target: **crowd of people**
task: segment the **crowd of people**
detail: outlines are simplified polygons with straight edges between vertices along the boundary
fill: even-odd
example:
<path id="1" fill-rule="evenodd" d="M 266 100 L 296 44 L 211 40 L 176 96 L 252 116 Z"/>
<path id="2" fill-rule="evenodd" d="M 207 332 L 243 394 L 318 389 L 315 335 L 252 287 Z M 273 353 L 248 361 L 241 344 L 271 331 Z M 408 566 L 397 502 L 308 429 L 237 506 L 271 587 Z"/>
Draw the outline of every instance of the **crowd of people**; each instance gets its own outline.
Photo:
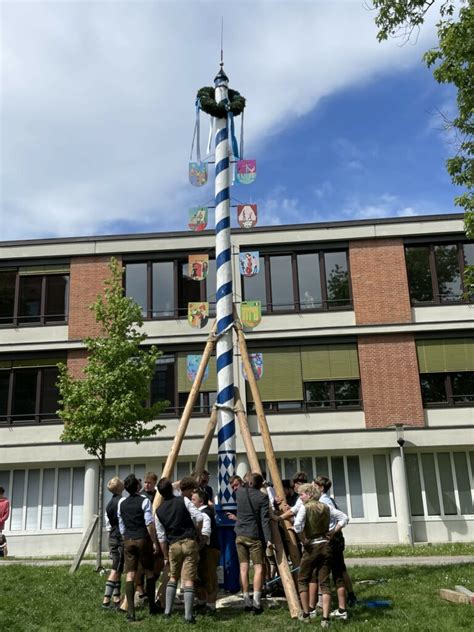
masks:
<path id="1" fill-rule="evenodd" d="M 212 491 L 209 485 L 209 473 L 205 471 L 200 477 L 188 476 L 174 483 L 168 478 L 159 479 L 153 472 L 146 473 L 143 483 L 132 473 L 122 481 L 115 476 L 106 485 L 112 496 L 106 508 L 109 549 L 112 567 L 106 582 L 102 607 L 126 611 L 127 620 L 135 621 L 136 592 L 143 602 L 147 600 L 150 615 L 172 616 L 179 586 L 184 608 L 185 623 L 195 623 L 195 613 L 215 615 L 218 590 L 218 567 L 221 554 Z M 281 521 L 289 521 L 301 548 L 301 563 L 294 576 L 302 607 L 301 620 L 306 622 L 317 616 L 321 616 L 321 627 L 327 628 L 331 619 L 347 620 L 347 607 L 355 604 L 355 595 L 344 561 L 344 538 L 341 531 L 348 523 L 348 516 L 338 509 L 330 494 L 331 482 L 327 476 L 320 476 L 309 483 L 305 472 L 298 472 L 292 479 L 283 481 L 285 498 L 277 498 L 271 484 L 265 481 L 260 473 L 250 473 L 243 479 L 235 474 L 229 481 L 236 499 L 236 512 L 227 514 L 228 518 L 235 521 L 235 544 L 240 567 L 240 580 L 245 611 L 257 616 L 263 613 L 262 600 L 267 586 L 274 585 L 278 580 L 271 526 L 272 519 L 278 524 L 286 547 L 286 535 Z M 331 575 L 335 587 L 338 607 L 331 611 Z M 162 500 L 154 514 L 152 506 L 157 493 Z M 125 573 L 125 589 L 122 595 L 121 578 Z M 252 587 L 250 592 L 251 567 L 253 572 Z"/>

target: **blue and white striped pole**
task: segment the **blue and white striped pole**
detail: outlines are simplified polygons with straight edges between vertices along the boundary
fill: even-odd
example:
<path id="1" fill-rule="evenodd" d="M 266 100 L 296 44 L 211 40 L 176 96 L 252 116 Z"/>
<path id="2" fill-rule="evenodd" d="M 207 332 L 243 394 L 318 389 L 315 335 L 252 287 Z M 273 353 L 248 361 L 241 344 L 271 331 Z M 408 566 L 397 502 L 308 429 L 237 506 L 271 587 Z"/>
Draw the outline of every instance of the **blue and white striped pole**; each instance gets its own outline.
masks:
<path id="1" fill-rule="evenodd" d="M 216 239 L 216 272 L 217 282 L 216 303 L 217 335 L 216 356 L 217 378 L 218 432 L 218 475 L 219 485 L 218 496 L 221 509 L 227 511 L 235 508 L 235 503 L 229 483 L 229 478 L 234 474 L 236 461 L 235 440 L 233 360 L 233 296 L 230 221 L 230 162 L 227 121 L 227 117 L 216 119 L 215 144 L 215 217 Z M 218 104 L 228 102 L 228 79 L 221 64 L 221 68 L 215 79 L 215 99 Z"/>

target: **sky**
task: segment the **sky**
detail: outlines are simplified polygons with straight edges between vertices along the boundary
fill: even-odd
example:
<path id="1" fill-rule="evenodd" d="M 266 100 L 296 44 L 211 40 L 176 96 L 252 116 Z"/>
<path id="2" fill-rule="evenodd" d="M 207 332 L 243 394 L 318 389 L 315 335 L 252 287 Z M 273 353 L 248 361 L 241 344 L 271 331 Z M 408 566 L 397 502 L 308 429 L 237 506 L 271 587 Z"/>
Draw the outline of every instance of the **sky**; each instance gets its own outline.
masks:
<path id="1" fill-rule="evenodd" d="M 211 85 L 219 68 L 222 17 L 224 21 L 224 62 L 231 86 L 245 96 L 244 157 L 258 160 L 255 184 L 232 186 L 233 203 L 257 203 L 260 226 L 459 212 L 452 200 L 460 192 L 451 184 L 444 162 L 454 151 L 451 137 L 443 130 L 442 113 L 448 116 L 455 112 L 455 94 L 451 87 L 437 84 L 421 59 L 424 52 L 436 44 L 435 13 L 429 14 L 425 26 L 404 46 L 400 40 L 377 43 L 374 15 L 366 0 L 257 0 L 232 2 L 137 0 L 1 0 L 0 5 L 0 240 L 187 230 L 188 208 L 213 203 L 212 165 L 208 185 L 198 188 L 189 185 L 188 169 L 195 119 L 195 94 L 200 87 Z M 201 114 L 201 152 L 205 155 L 209 130 L 209 116 Z"/>

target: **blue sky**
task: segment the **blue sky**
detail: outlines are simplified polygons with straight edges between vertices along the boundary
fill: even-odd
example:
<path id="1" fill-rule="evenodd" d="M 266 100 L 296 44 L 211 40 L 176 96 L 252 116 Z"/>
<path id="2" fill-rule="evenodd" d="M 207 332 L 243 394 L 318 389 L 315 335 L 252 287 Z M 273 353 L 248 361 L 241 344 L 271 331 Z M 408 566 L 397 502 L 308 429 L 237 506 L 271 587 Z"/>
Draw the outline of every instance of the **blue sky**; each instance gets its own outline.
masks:
<path id="1" fill-rule="evenodd" d="M 452 201 L 456 193 L 443 165 L 453 149 L 438 112 L 453 113 L 456 97 L 450 87 L 438 85 L 421 60 L 423 52 L 435 43 L 434 13 L 415 41 L 403 46 L 397 41 L 378 44 L 372 14 L 363 1 L 268 1 L 215 3 L 203 1 L 131 1 L 2 2 L 1 37 L 0 240 L 186 229 L 188 207 L 206 202 L 213 194 L 212 182 L 200 189 L 188 185 L 187 170 L 194 120 L 194 95 L 199 87 L 210 84 L 218 68 L 221 15 L 225 22 L 225 68 L 232 86 L 246 96 L 246 157 L 258 160 L 258 178 L 254 185 L 233 187 L 234 198 L 259 204 L 260 225 L 311 222 L 457 212 Z M 202 116 L 203 137 L 207 139 L 208 124 Z"/>

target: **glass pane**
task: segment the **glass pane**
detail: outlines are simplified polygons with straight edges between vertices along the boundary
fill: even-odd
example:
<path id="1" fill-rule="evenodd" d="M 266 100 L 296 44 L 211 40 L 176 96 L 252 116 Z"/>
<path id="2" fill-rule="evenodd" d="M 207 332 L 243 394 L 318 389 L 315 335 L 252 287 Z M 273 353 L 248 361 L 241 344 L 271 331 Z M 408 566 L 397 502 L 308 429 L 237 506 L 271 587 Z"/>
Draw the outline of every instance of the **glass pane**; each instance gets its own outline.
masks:
<path id="1" fill-rule="evenodd" d="M 10 471 L 3 470 L 1 471 L 0 472 L 0 485 L 5 491 L 5 496 L 9 498 L 11 494 L 10 493 Z"/>
<path id="2" fill-rule="evenodd" d="M 207 468 L 210 474 L 209 481 L 209 485 L 212 489 L 214 494 L 218 493 L 217 492 L 218 486 L 218 465 L 217 461 L 212 460 L 207 462 Z M 210 499 L 213 501 L 215 499 Z"/>
<path id="3" fill-rule="evenodd" d="M 106 505 L 109 501 L 111 497 L 110 493 L 107 489 L 107 484 L 110 479 L 117 475 L 117 469 L 115 465 L 109 465 L 105 467 L 104 476 L 103 492 L 103 496 L 104 510 Z M 124 490 L 124 496 L 129 495 Z"/>
<path id="4" fill-rule="evenodd" d="M 178 308 L 180 317 L 187 317 L 188 309 L 188 302 L 199 302 L 201 299 L 201 281 L 192 280 L 188 273 L 188 263 L 180 263 L 179 268 L 180 272 L 179 285 L 180 290 L 179 295 L 179 301 Z"/>
<path id="5" fill-rule="evenodd" d="M 379 517 L 389 517 L 392 515 L 390 501 L 390 491 L 387 470 L 386 455 L 373 455 L 373 457 L 377 499 Z"/>
<path id="6" fill-rule="evenodd" d="M 8 397 L 10 374 L 10 370 L 0 370 L 0 424 L 2 421 L 6 421 L 7 410 L 8 404 Z"/>
<path id="7" fill-rule="evenodd" d="M 421 247 L 407 247 L 405 251 L 410 297 L 413 303 L 422 302 L 433 302 L 433 293 L 431 272 L 429 258 L 429 246 L 423 246 Z"/>
<path id="8" fill-rule="evenodd" d="M 292 272 L 292 256 L 274 256 L 270 257 L 271 288 L 272 292 L 272 307 L 273 311 L 282 311 L 294 309 L 293 279 Z"/>
<path id="9" fill-rule="evenodd" d="M 55 469 L 45 469 L 43 472 L 42 497 L 41 529 L 53 529 L 54 495 Z"/>
<path id="10" fill-rule="evenodd" d="M 144 481 L 145 471 L 145 464 L 136 464 L 132 466 L 133 468 L 134 473 L 137 478 L 143 481 Z"/>
<path id="11" fill-rule="evenodd" d="M 300 307 L 302 310 L 309 309 L 317 309 L 322 307 L 322 298 L 320 276 L 319 256 L 316 252 L 311 254 L 303 254 L 297 256 L 297 264 L 300 302 Z"/>
<path id="12" fill-rule="evenodd" d="M 474 243 L 469 243 L 467 244 L 463 244 L 464 265 L 467 266 L 474 266 Z"/>
<path id="13" fill-rule="evenodd" d="M 328 476 L 329 478 L 329 469 L 328 458 L 326 457 L 316 457 L 315 460 L 316 471 L 315 476 Z"/>
<path id="14" fill-rule="evenodd" d="M 163 356 L 158 360 L 152 380 L 151 385 L 151 402 L 154 403 L 165 400 L 170 401 L 170 406 L 169 410 L 172 411 L 175 406 L 175 360 L 173 356 Z"/>
<path id="15" fill-rule="evenodd" d="M 346 252 L 335 252 L 333 253 L 325 253 L 324 257 L 325 263 L 326 286 L 328 302 L 328 307 L 341 307 L 350 305 L 348 268 L 347 263 L 347 256 Z"/>
<path id="16" fill-rule="evenodd" d="M 71 473 L 70 468 L 58 468 L 57 509 L 56 528 L 60 529 L 69 528 L 70 485 Z"/>
<path id="17" fill-rule="evenodd" d="M 474 372 L 463 372 L 461 373 L 455 373 L 451 375 L 454 404 L 464 404 L 474 402 Z"/>
<path id="18" fill-rule="evenodd" d="M 216 260 L 209 260 L 209 265 L 208 276 L 206 280 L 206 299 L 209 304 L 209 313 L 211 316 L 215 315 L 216 293 Z"/>
<path id="19" fill-rule="evenodd" d="M 45 315 L 47 321 L 64 321 L 67 316 L 69 275 L 46 275 L 46 296 Z"/>
<path id="20" fill-rule="evenodd" d="M 153 263 L 152 268 L 153 277 L 152 278 L 153 287 L 152 291 L 153 301 L 153 318 L 158 318 L 174 316 L 175 303 L 174 288 L 174 264 L 171 260 L 170 262 L 161 262 Z"/>
<path id="21" fill-rule="evenodd" d="M 5 271 L 0 273 L 0 324 L 6 324 L 13 322 L 14 303 L 15 295 L 16 271 Z"/>
<path id="22" fill-rule="evenodd" d="M 428 515 L 440 515 L 440 507 L 436 474 L 434 459 L 434 454 L 421 454 L 426 500 Z"/>
<path id="23" fill-rule="evenodd" d="M 40 469 L 28 470 L 27 496 L 26 519 L 26 530 L 36 530 L 38 527 L 39 493 Z"/>
<path id="24" fill-rule="evenodd" d="M 83 515 L 84 493 L 84 478 L 85 468 L 73 468 L 72 504 L 72 513 L 71 528 L 81 528 L 83 525 Z"/>
<path id="25" fill-rule="evenodd" d="M 178 462 L 176 467 L 177 473 L 177 480 L 181 480 L 184 476 L 189 476 L 191 471 L 190 468 L 190 463 L 188 462 Z"/>
<path id="26" fill-rule="evenodd" d="M 35 416 L 36 404 L 37 376 L 38 371 L 37 369 L 14 370 L 14 389 L 12 411 L 14 417 L 13 421 L 25 419 L 31 419 Z"/>
<path id="27" fill-rule="evenodd" d="M 330 383 L 322 381 L 320 382 L 307 382 L 304 384 L 305 390 L 305 400 L 309 408 L 331 407 L 330 394 Z"/>
<path id="28" fill-rule="evenodd" d="M 421 483 L 417 454 L 406 454 L 406 462 L 407 478 L 409 493 L 411 512 L 413 516 L 423 516 L 424 514 L 421 487 Z"/>
<path id="29" fill-rule="evenodd" d="M 474 513 L 472 498 L 472 492 L 469 477 L 466 455 L 464 452 L 455 452 L 453 455 L 455 468 L 457 485 L 460 505 L 461 514 L 470 514 Z"/>
<path id="30" fill-rule="evenodd" d="M 358 456 L 348 456 L 347 459 L 348 477 L 351 509 L 351 514 L 352 518 L 359 518 L 364 517 L 364 512 L 362 488 L 360 469 L 359 458 Z"/>
<path id="31" fill-rule="evenodd" d="M 285 476 L 283 477 L 287 478 L 292 479 L 295 473 L 298 471 L 297 460 L 296 458 L 285 458 L 283 459 L 284 463 L 284 468 Z"/>
<path id="32" fill-rule="evenodd" d="M 25 474 L 25 470 L 15 470 L 13 473 L 13 485 L 11 501 L 11 521 L 10 530 L 22 530 L 23 526 L 23 514 L 24 494 Z"/>
<path id="33" fill-rule="evenodd" d="M 435 246 L 435 257 L 438 282 L 438 290 L 441 301 L 445 302 L 461 300 L 463 291 L 459 266 L 458 251 L 457 245 L 453 244 L 451 245 L 445 245 Z"/>
<path id="34" fill-rule="evenodd" d="M 444 515 L 457 515 L 457 510 L 454 489 L 454 484 L 452 472 L 450 456 L 449 453 L 441 453 L 437 455 L 438 457 L 438 463 L 444 511 Z"/>
<path id="35" fill-rule="evenodd" d="M 334 384 L 335 392 L 336 408 L 351 407 L 356 407 L 360 406 L 359 393 L 359 380 L 349 380 L 347 381 L 335 381 Z"/>
<path id="36" fill-rule="evenodd" d="M 42 369 L 41 392 L 41 404 L 40 408 L 41 420 L 53 419 L 57 418 L 56 412 L 58 408 L 59 391 L 56 385 L 58 378 L 58 368 L 46 368 Z"/>
<path id="37" fill-rule="evenodd" d="M 20 279 L 19 302 L 19 322 L 24 322 L 28 323 L 37 322 L 40 320 L 41 305 L 41 298 L 42 276 L 22 276 Z"/>
<path id="38" fill-rule="evenodd" d="M 299 470 L 306 473 L 308 477 L 308 482 L 314 479 L 313 461 L 312 457 L 300 457 L 299 462 Z M 286 478 L 290 478 L 287 475 Z"/>
<path id="39" fill-rule="evenodd" d="M 127 464 L 123 464 L 118 466 L 118 474 L 119 478 L 123 481 L 128 475 L 132 473 L 132 469 L 131 465 Z"/>
<path id="40" fill-rule="evenodd" d="M 127 264 L 125 276 L 126 296 L 134 299 L 142 309 L 142 314 L 145 318 L 147 315 L 147 263 L 138 263 L 136 264 Z"/>
<path id="41" fill-rule="evenodd" d="M 260 256 L 260 272 L 256 275 L 252 277 L 242 277 L 243 284 L 244 298 L 246 300 L 257 300 L 261 301 L 262 312 L 267 310 L 266 290 L 264 257 Z"/>
<path id="42" fill-rule="evenodd" d="M 336 504 L 340 510 L 347 514 L 348 514 L 347 498 L 344 469 L 344 461 L 343 457 L 332 457 L 331 462 L 332 468 L 333 484 L 332 488 Z"/>
<path id="43" fill-rule="evenodd" d="M 445 384 L 445 375 L 440 373 L 440 374 L 420 374 L 420 380 L 423 402 L 425 404 L 445 404 L 448 402 Z"/>

